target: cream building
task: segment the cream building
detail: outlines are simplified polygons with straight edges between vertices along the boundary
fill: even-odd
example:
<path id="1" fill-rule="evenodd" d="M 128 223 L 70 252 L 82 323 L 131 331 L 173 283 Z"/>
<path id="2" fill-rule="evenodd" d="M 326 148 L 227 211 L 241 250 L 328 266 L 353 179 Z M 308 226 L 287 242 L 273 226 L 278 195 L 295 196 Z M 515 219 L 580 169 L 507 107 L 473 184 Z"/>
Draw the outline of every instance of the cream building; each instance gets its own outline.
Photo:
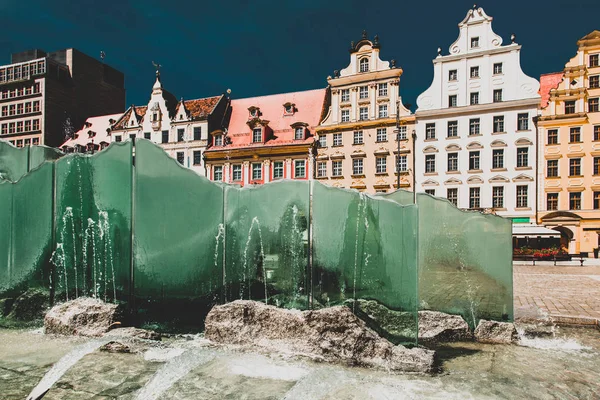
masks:
<path id="1" fill-rule="evenodd" d="M 399 92 L 399 86 L 402 69 L 395 66 L 395 62 L 382 61 L 379 56 L 380 46 L 377 35 L 373 41 L 367 39 L 366 31 L 358 43 L 351 42 L 349 65 L 328 79 L 331 90 L 331 104 L 326 116 L 316 130 L 318 141 L 315 171 L 315 178 L 330 186 L 349 188 L 371 192 L 385 192 L 396 189 L 399 175 L 401 188 L 410 188 L 412 180 L 412 141 L 411 136 L 414 126 L 414 116 L 403 106 Z M 397 136 L 395 131 L 396 127 L 398 109 L 400 129 Z M 394 168 L 395 162 L 400 170 Z"/>
<path id="2" fill-rule="evenodd" d="M 543 110 L 538 123 L 539 135 L 539 171 L 538 223 L 561 232 L 563 244 L 568 247 L 570 253 L 591 252 L 600 245 L 600 59 L 600 31 L 594 31 L 577 41 L 578 49 L 577 53 L 564 67 L 562 80 L 557 87 L 551 90 L 548 104 Z"/>
<path id="3" fill-rule="evenodd" d="M 459 23 L 459 37 L 449 48 L 450 54 L 442 55 L 439 48 L 437 57 L 433 60 L 434 70 L 433 83 L 417 98 L 416 125 L 417 136 L 416 149 L 417 190 L 448 199 L 460 208 L 488 210 L 506 217 L 512 217 L 514 222 L 533 222 L 535 218 L 535 193 L 536 131 L 534 123 L 540 100 L 538 81 L 524 74 L 520 65 L 520 47 L 511 36 L 511 43 L 503 45 L 503 39 L 492 30 L 492 19 L 481 7 L 469 10 L 464 20 Z"/>

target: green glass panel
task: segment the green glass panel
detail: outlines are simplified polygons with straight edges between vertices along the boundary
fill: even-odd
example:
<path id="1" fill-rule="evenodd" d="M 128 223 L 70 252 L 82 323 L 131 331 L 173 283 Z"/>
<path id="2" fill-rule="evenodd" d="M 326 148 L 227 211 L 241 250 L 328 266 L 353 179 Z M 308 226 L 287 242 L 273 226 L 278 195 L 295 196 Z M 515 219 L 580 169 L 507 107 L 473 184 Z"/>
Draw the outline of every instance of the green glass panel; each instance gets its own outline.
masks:
<path id="1" fill-rule="evenodd" d="M 308 264 L 309 206 L 309 186 L 307 181 L 281 181 L 262 186 L 241 188 L 234 186 L 226 187 L 225 194 L 226 260 L 225 276 L 226 282 L 226 302 L 238 299 L 251 299 L 260 300 L 284 307 L 304 309 L 308 307 L 308 296 L 309 292 L 307 268 Z"/>
<path id="2" fill-rule="evenodd" d="M 131 142 L 114 144 L 93 156 L 75 154 L 64 157 L 56 161 L 56 204 L 55 208 L 56 228 L 56 245 L 52 260 L 56 266 L 56 287 L 59 299 L 86 295 L 106 299 L 116 299 L 125 297 L 129 291 L 129 280 L 131 245 L 131 205 L 132 177 Z"/>
<path id="3" fill-rule="evenodd" d="M 26 174 L 28 170 L 28 157 L 29 147 L 21 148 L 17 148 L 5 141 L 0 140 L 0 180 L 6 180 L 14 182 L 19 180 L 22 176 Z"/>
<path id="4" fill-rule="evenodd" d="M 55 148 L 43 146 L 31 146 L 30 149 L 29 169 L 30 171 L 47 161 L 55 161 L 64 156 L 63 152 Z"/>
<path id="5" fill-rule="evenodd" d="M 7 292 L 11 287 L 10 283 L 12 260 L 11 242 L 13 233 L 12 222 L 13 190 L 14 185 L 7 181 L 0 180 L 0 267 L 0 294 Z"/>
<path id="6" fill-rule="evenodd" d="M 223 186 L 213 183 L 180 165 L 161 148 L 146 140 L 137 140 L 135 151 L 135 199 L 134 203 L 135 255 L 135 293 L 140 302 L 138 306 L 142 313 L 153 314 L 141 318 L 169 318 L 179 314 L 188 313 L 191 321 L 200 322 L 202 312 L 197 307 L 207 307 L 220 299 L 223 281 Z"/>

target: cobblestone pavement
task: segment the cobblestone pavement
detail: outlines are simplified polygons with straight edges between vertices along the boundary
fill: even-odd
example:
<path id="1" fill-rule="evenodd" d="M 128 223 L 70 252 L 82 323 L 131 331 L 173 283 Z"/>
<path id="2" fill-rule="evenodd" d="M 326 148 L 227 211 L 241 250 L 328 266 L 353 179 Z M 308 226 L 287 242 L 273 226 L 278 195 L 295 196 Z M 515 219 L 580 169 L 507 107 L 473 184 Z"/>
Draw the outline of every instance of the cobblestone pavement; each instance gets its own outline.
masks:
<path id="1" fill-rule="evenodd" d="M 594 318 L 600 320 L 600 265 L 577 266 L 572 265 L 554 266 L 550 263 L 542 263 L 546 265 L 525 265 L 515 263 L 513 268 L 514 280 L 514 296 L 515 318 L 525 316 L 536 310 L 542 310 L 542 314 L 546 313 L 554 317 L 564 317 L 578 319 L 589 319 Z"/>

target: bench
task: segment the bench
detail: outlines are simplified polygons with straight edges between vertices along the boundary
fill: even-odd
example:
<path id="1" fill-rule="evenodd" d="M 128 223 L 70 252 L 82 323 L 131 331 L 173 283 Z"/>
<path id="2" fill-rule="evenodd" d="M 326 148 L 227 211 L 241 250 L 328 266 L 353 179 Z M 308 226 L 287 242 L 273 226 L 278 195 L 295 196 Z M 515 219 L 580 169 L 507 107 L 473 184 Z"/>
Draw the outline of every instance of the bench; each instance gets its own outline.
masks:
<path id="1" fill-rule="evenodd" d="M 583 256 L 580 254 L 561 254 L 550 258 L 544 258 L 536 257 L 533 255 L 513 255 L 513 260 L 520 261 L 532 261 L 534 266 L 536 261 L 553 261 L 555 266 L 556 266 L 557 261 L 571 261 L 573 257 L 579 257 L 581 265 L 583 266 Z"/>

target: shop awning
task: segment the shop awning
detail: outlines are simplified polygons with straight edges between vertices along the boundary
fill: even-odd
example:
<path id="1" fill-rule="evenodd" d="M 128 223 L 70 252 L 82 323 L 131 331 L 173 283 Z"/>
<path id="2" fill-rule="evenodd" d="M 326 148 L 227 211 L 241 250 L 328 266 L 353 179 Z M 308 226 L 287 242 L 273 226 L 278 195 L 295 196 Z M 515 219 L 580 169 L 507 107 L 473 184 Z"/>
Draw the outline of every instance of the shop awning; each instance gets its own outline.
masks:
<path id="1" fill-rule="evenodd" d="M 526 224 L 520 224 L 512 226 L 512 231 L 513 236 L 518 237 L 533 237 L 556 238 L 560 238 L 561 234 L 560 232 L 542 226 Z"/>

